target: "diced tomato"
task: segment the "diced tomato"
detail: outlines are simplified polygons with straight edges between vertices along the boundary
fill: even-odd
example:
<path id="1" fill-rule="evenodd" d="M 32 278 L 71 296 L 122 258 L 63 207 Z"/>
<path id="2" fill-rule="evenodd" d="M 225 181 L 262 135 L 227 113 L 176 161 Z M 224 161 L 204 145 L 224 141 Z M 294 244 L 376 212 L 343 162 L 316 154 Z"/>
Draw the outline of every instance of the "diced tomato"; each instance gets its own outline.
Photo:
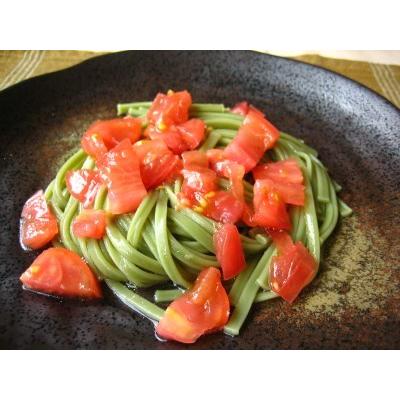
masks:
<path id="1" fill-rule="evenodd" d="M 207 168 L 196 167 L 195 169 L 183 169 L 182 172 L 184 179 L 181 190 L 181 196 L 189 200 L 193 204 L 200 200 L 204 195 L 210 192 L 216 191 L 216 173 L 213 171 Z"/>
<path id="2" fill-rule="evenodd" d="M 245 171 L 248 172 L 255 167 L 265 152 L 267 150 L 273 147 L 279 137 L 279 131 L 264 117 L 258 112 L 258 111 L 250 110 L 246 116 L 236 136 L 229 145 L 225 148 L 225 157 L 230 160 L 235 161 L 245 167 Z"/>
<path id="3" fill-rule="evenodd" d="M 214 169 L 219 176 L 225 177 L 229 179 L 231 184 L 231 189 L 234 196 L 240 201 L 244 201 L 244 196 L 243 179 L 245 172 L 244 166 L 233 161 L 226 160 L 224 161 L 220 161 L 214 164 Z"/>
<path id="4" fill-rule="evenodd" d="M 167 95 L 160 93 L 158 93 L 147 113 L 147 118 L 150 124 L 156 125 L 158 129 L 162 130 L 171 125 L 183 123 L 187 121 L 189 116 L 189 109 L 192 103 L 192 99 L 190 93 L 186 91 L 175 92 L 169 91 Z"/>
<path id="5" fill-rule="evenodd" d="M 199 167 L 208 168 L 208 160 L 207 156 L 204 152 L 198 151 L 194 150 L 196 151 L 189 151 L 182 153 L 183 167 L 186 169 L 190 169 L 193 167 Z"/>
<path id="6" fill-rule="evenodd" d="M 182 163 L 179 156 L 173 154 L 168 148 L 164 141 L 160 139 L 156 139 L 154 140 L 142 140 L 135 143 L 133 147 L 139 159 L 141 176 L 143 183 L 147 190 L 153 189 L 177 176 L 182 168 Z"/>
<path id="7" fill-rule="evenodd" d="M 184 141 L 187 145 L 189 149 L 193 150 L 197 148 L 204 138 L 205 130 L 205 124 L 203 120 L 199 119 L 191 119 L 177 126 L 177 127 Z"/>
<path id="8" fill-rule="evenodd" d="M 274 181 L 270 179 L 261 179 L 256 181 L 261 185 L 262 185 L 265 191 L 278 193 L 280 198 L 286 203 L 289 204 L 301 206 L 304 205 L 305 199 L 304 186 L 301 184 L 297 184 Z"/>
<path id="9" fill-rule="evenodd" d="M 31 266 L 21 275 L 20 279 L 26 288 L 40 292 L 53 295 L 72 297 L 93 298 L 98 298 L 102 297 L 100 284 L 91 270 L 85 262 L 75 253 L 64 248 L 51 248 L 44 251 L 36 258 Z"/>
<path id="10" fill-rule="evenodd" d="M 141 134 L 142 122 L 140 118 L 133 118 L 128 116 L 128 117 L 106 120 L 101 120 L 96 122 L 90 126 L 83 136 L 81 143 L 83 150 L 88 154 L 92 156 L 97 160 L 101 158 L 108 150 L 110 150 L 126 138 L 132 143 L 136 142 L 139 138 Z"/>
<path id="11" fill-rule="evenodd" d="M 75 236 L 82 238 L 87 238 L 100 239 L 104 236 L 106 227 L 106 214 L 104 210 L 85 210 L 75 218 L 72 224 L 72 230 Z"/>
<path id="12" fill-rule="evenodd" d="M 244 207 L 244 203 L 238 200 L 232 193 L 223 191 L 217 191 L 206 194 L 206 201 L 207 203 L 204 209 L 204 215 L 216 221 L 224 223 L 236 223 L 241 218 L 243 211 Z"/>
<path id="13" fill-rule="evenodd" d="M 254 215 L 254 210 L 253 206 L 248 204 L 245 201 L 243 207 L 243 212 L 241 218 L 244 224 L 250 227 L 256 227 L 257 225 L 254 221 L 253 219 Z"/>
<path id="14" fill-rule="evenodd" d="M 301 242 L 293 243 L 289 235 L 285 232 L 280 232 L 272 235 L 273 240 L 278 248 L 278 256 L 273 257 L 270 269 L 270 284 L 273 291 L 290 303 L 292 303 L 306 285 L 312 280 L 316 273 L 317 269 L 317 264 L 315 260 Z"/>
<path id="15" fill-rule="evenodd" d="M 78 200 L 83 204 L 84 208 L 86 208 L 92 204 L 95 198 L 102 181 L 98 171 L 91 170 L 85 169 L 80 170 L 68 171 L 66 175 L 66 185 L 69 192 L 72 196 Z"/>
<path id="16" fill-rule="evenodd" d="M 52 240 L 57 235 L 58 231 L 57 221 L 55 217 L 48 206 L 42 190 L 40 190 L 33 195 L 30 199 L 29 198 L 23 207 L 20 224 L 20 241 L 24 248 L 35 249 L 41 248 Z"/>
<path id="17" fill-rule="evenodd" d="M 230 110 L 231 112 L 239 115 L 246 116 L 249 110 L 249 104 L 245 100 L 234 105 L 234 107 Z"/>
<path id="18" fill-rule="evenodd" d="M 163 140 L 170 150 L 175 154 L 179 155 L 186 151 L 190 149 L 187 144 L 184 140 L 180 131 L 174 125 L 166 128 L 162 131 L 158 130 L 154 125 L 149 125 L 146 129 L 144 135 L 149 138 L 154 140 L 159 139 Z"/>
<path id="19" fill-rule="evenodd" d="M 277 229 L 290 229 L 291 225 L 289 215 L 287 211 L 285 203 L 278 192 L 272 189 L 271 186 L 266 184 L 265 180 L 256 180 L 254 187 L 254 195 L 253 199 L 254 209 L 254 214 L 252 218 L 252 222 L 261 227 Z"/>
<path id="20" fill-rule="evenodd" d="M 193 287 L 169 305 L 156 328 L 156 332 L 160 337 L 184 343 L 194 343 L 201 335 L 221 330 L 228 321 L 230 310 L 229 298 L 221 282 L 219 269 L 211 267 L 202 271 L 197 278 Z"/>
<path id="21" fill-rule="evenodd" d="M 214 166 L 217 162 L 225 160 L 224 150 L 222 149 L 216 149 L 218 148 L 214 149 L 207 150 L 206 154 L 209 162 L 212 169 L 214 169 Z"/>
<path id="22" fill-rule="evenodd" d="M 238 275 L 246 266 L 245 259 L 239 233 L 237 227 L 233 224 L 225 224 L 215 232 L 213 238 L 216 251 L 216 256 L 222 268 L 224 280 L 228 280 Z"/>
<path id="23" fill-rule="evenodd" d="M 106 180 L 108 189 L 109 211 L 113 214 L 121 214 L 135 211 L 147 193 L 140 174 L 140 169 L 139 160 L 133 148 L 129 139 L 125 139 L 119 144 L 107 153 L 104 156 L 98 163 L 98 166 Z"/>
<path id="24" fill-rule="evenodd" d="M 272 179 L 273 181 L 280 182 L 296 184 L 303 184 L 303 175 L 300 167 L 295 159 L 287 159 L 280 161 L 257 165 L 252 172 L 254 180 L 261 179 Z"/>

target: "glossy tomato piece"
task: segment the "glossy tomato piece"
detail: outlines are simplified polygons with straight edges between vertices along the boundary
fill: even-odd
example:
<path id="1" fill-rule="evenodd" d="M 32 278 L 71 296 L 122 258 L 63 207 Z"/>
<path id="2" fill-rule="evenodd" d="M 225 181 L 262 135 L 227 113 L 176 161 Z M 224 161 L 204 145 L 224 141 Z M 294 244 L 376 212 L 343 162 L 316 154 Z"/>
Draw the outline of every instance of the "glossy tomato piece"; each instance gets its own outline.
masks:
<path id="1" fill-rule="evenodd" d="M 66 185 L 69 192 L 76 199 L 83 204 L 84 208 L 86 208 L 92 204 L 95 198 L 99 188 L 102 183 L 102 180 L 98 171 L 91 170 L 87 169 L 82 169 L 80 170 L 68 171 L 66 175 Z"/>
<path id="2" fill-rule="evenodd" d="M 197 148 L 204 139 L 205 131 L 206 126 L 204 121 L 200 119 L 191 119 L 177 126 L 177 127 L 184 141 L 187 145 L 189 149 L 193 150 Z"/>
<path id="3" fill-rule="evenodd" d="M 228 280 L 238 275 L 246 266 L 245 259 L 239 234 L 237 227 L 233 224 L 228 223 L 221 226 L 214 234 L 213 238 L 216 251 L 216 257 L 222 268 L 224 280 Z"/>
<path id="4" fill-rule="evenodd" d="M 169 181 L 177 176 L 182 168 L 182 163 L 179 156 L 173 154 L 168 148 L 164 141 L 160 139 L 156 139 L 154 140 L 142 140 L 136 143 L 133 147 L 139 159 L 140 165 L 140 171 L 143 183 L 147 190 L 150 190 L 159 186 L 164 183 Z"/>
<path id="5" fill-rule="evenodd" d="M 166 94 L 158 93 L 147 113 L 147 119 L 149 123 L 154 125 L 161 130 L 169 126 L 186 122 L 189 116 L 189 109 L 192 103 L 192 99 L 190 93 L 186 90 L 184 91 L 176 92 L 170 91 Z"/>
<path id="6" fill-rule="evenodd" d="M 77 216 L 73 221 L 72 226 L 72 230 L 75 236 L 82 238 L 87 238 L 100 239 L 104 236 L 106 227 L 106 214 L 104 210 L 85 210 Z"/>
<path id="7" fill-rule="evenodd" d="M 194 167 L 197 167 L 208 168 L 208 160 L 207 155 L 203 152 L 195 150 L 193 151 L 189 151 L 182 153 L 183 167 L 186 169 L 190 169 Z"/>
<path id="8" fill-rule="evenodd" d="M 207 204 L 204 210 L 204 215 L 216 221 L 224 223 L 235 223 L 240 220 L 244 209 L 244 203 L 238 200 L 231 192 L 222 191 L 218 191 L 205 196 L 208 198 L 206 200 Z"/>
<path id="9" fill-rule="evenodd" d="M 304 185 L 300 184 L 289 183 L 274 181 L 270 179 L 261 179 L 256 181 L 262 186 L 264 191 L 275 192 L 279 194 L 279 196 L 285 203 L 294 205 L 303 206 L 305 201 Z"/>
<path id="10" fill-rule="evenodd" d="M 254 214 L 251 221 L 258 226 L 275 229 L 290 229 L 291 225 L 289 215 L 287 211 L 285 203 L 278 192 L 271 190 L 271 186 L 266 184 L 265 180 L 256 180 L 254 187 L 254 195 L 253 199 L 254 209 Z"/>
<path id="11" fill-rule="evenodd" d="M 184 179 L 181 190 L 181 196 L 187 199 L 193 204 L 197 202 L 206 194 L 210 192 L 215 192 L 217 188 L 216 179 L 216 173 L 208 168 L 197 167 L 192 169 L 183 169 L 182 172 Z"/>
<path id="12" fill-rule="evenodd" d="M 254 168 L 252 172 L 254 180 L 261 179 L 272 179 L 273 181 L 286 183 L 297 184 L 303 184 L 303 175 L 300 167 L 295 159 L 287 159 L 281 161 L 262 164 L 258 165 Z"/>
<path id="13" fill-rule="evenodd" d="M 129 139 L 125 139 L 121 143 L 105 154 L 103 158 L 98 162 L 98 166 L 107 183 L 108 190 L 109 210 L 111 214 L 121 214 L 135 211 L 147 193 L 141 177 L 139 160 Z"/>
<path id="14" fill-rule="evenodd" d="M 159 139 L 163 140 L 169 149 L 175 154 L 179 155 L 185 151 L 189 150 L 189 146 L 184 140 L 181 133 L 175 125 L 167 127 L 162 131 L 158 129 L 153 125 L 149 125 L 145 131 L 145 136 L 153 140 Z"/>
<path id="15" fill-rule="evenodd" d="M 23 207 L 20 224 L 20 241 L 22 246 L 27 249 L 39 249 L 51 241 L 58 233 L 57 220 L 48 206 L 42 190 L 40 190 L 33 195 L 30 199 L 29 198 Z"/>
<path id="16" fill-rule="evenodd" d="M 244 116 L 248 113 L 249 109 L 249 105 L 247 101 L 243 101 L 234 105 L 230 111 L 233 113 Z"/>
<path id="17" fill-rule="evenodd" d="M 279 131 L 264 117 L 257 111 L 250 109 L 243 122 L 236 136 L 229 145 L 225 148 L 225 157 L 230 160 L 235 161 L 244 166 L 246 172 L 248 172 L 256 166 L 265 152 L 266 151 L 274 146 L 279 137 Z"/>
<path id="18" fill-rule="evenodd" d="M 214 169 L 214 166 L 217 162 L 225 160 L 224 150 L 222 149 L 214 148 L 216 149 L 211 149 L 207 150 L 206 154 L 211 168 Z"/>
<path id="19" fill-rule="evenodd" d="M 100 120 L 91 125 L 85 133 L 82 139 L 81 144 L 84 151 L 96 159 L 100 158 L 109 150 L 125 139 L 129 139 L 132 144 L 140 138 L 142 126 L 142 122 L 140 118 L 133 118 L 128 116 L 128 117 L 106 120 Z"/>
<path id="20" fill-rule="evenodd" d="M 292 243 L 290 237 L 287 233 L 279 233 L 275 236 L 272 236 L 274 241 L 277 245 L 278 249 L 278 256 L 273 257 L 271 264 L 269 281 L 273 291 L 290 303 L 294 301 L 304 287 L 311 282 L 317 271 L 317 264 L 315 260 L 301 242 Z"/>
<path id="21" fill-rule="evenodd" d="M 231 190 L 234 196 L 240 201 L 244 201 L 244 195 L 243 180 L 245 172 L 244 166 L 236 162 L 228 160 L 223 160 L 225 161 L 220 161 L 214 164 L 214 169 L 218 175 L 229 179 L 231 184 Z"/>
<path id="22" fill-rule="evenodd" d="M 87 264 L 75 253 L 64 248 L 51 248 L 44 251 L 37 257 L 29 268 L 21 275 L 20 279 L 26 288 L 36 291 L 52 295 L 71 297 L 94 298 L 98 298 L 102 297 L 101 288 L 97 279 Z"/>
<path id="23" fill-rule="evenodd" d="M 219 269 L 211 267 L 202 271 L 197 278 L 193 287 L 169 305 L 156 328 L 157 335 L 165 339 L 173 340 L 184 343 L 194 343 L 201 335 L 221 330 L 228 321 L 230 310 L 229 298 L 221 282 Z"/>

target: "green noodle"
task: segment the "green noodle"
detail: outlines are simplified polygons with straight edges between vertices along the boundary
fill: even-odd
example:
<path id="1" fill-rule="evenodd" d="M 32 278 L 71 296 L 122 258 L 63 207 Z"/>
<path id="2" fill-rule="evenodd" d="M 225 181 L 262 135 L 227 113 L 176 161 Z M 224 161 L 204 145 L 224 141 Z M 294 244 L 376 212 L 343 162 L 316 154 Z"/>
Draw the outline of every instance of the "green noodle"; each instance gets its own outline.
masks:
<path id="1" fill-rule="evenodd" d="M 71 225 L 74 218 L 80 213 L 82 208 L 77 200 L 70 196 L 65 184 L 65 176 L 68 171 L 83 168 L 94 169 L 96 163 L 80 149 L 66 161 L 45 191 L 45 196 L 59 221 L 60 241 L 55 241 L 54 245 L 66 247 L 83 256 L 96 273 L 124 303 L 155 321 L 161 319 L 164 310 L 137 293 L 135 287 L 153 288 L 154 302 L 167 303 L 178 297 L 191 285 L 199 271 L 210 266 L 219 267 L 213 242 L 213 234 L 220 224 L 188 208 L 179 208 L 177 197 L 183 181 L 179 178 L 171 185 L 163 186 L 148 193 L 135 213 L 116 217 L 107 224 L 105 237 L 100 240 L 78 238 L 73 235 Z M 331 179 L 327 171 L 317 157 L 317 152 L 301 140 L 281 131 L 280 138 L 276 146 L 265 154 L 264 160 L 283 160 L 289 158 L 295 158 L 303 170 L 306 202 L 304 207 L 290 207 L 292 226 L 291 234 L 294 241 L 303 241 L 319 264 L 321 246 L 331 234 L 337 224 L 338 218 L 350 215 L 352 210 L 336 196 L 341 187 Z M 250 310 L 253 303 L 270 300 L 278 296 L 269 288 L 269 265 L 276 251 L 268 236 L 256 228 L 248 230 L 244 229 L 240 236 L 248 267 L 234 279 L 229 290 L 229 296 L 233 311 L 224 332 L 237 335 Z M 232 113 L 222 104 L 193 104 L 190 110 L 190 116 L 204 119 L 209 131 L 199 150 L 204 151 L 214 148 L 223 148 L 232 141 L 243 121 L 243 117 Z M 152 102 L 137 102 L 118 105 L 118 115 L 144 116 Z M 95 197 L 94 209 L 107 209 L 107 188 L 102 186 Z M 251 182 L 244 181 L 245 200 L 252 202 L 253 188 Z M 229 189 L 231 183 L 225 179 L 219 179 L 218 184 L 222 189 Z M 157 289 L 157 285 L 169 283 L 169 288 Z"/>

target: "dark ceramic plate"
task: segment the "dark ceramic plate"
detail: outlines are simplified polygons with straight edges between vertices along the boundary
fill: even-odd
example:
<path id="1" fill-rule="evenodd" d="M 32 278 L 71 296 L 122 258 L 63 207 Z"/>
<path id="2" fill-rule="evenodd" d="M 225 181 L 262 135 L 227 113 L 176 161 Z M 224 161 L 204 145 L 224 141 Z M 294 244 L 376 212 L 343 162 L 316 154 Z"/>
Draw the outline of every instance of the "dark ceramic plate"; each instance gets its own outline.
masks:
<path id="1" fill-rule="evenodd" d="M 97 57 L 72 68 L 25 81 L 0 93 L 0 348 L 84 348 L 167 349 L 184 347 L 177 344 L 157 342 L 153 334 L 153 326 L 146 320 L 124 308 L 109 295 L 102 303 L 92 304 L 57 300 L 23 291 L 17 278 L 32 260 L 34 255 L 21 252 L 18 242 L 18 221 L 23 202 L 35 191 L 46 186 L 62 161 L 77 145 L 81 134 L 92 120 L 114 116 L 116 102 L 153 99 L 157 91 L 187 88 L 198 102 L 223 102 L 229 105 L 246 98 L 265 111 L 270 119 L 281 129 L 304 139 L 319 151 L 321 159 L 329 168 L 332 175 L 343 187 L 342 198 L 355 210 L 353 216 L 342 221 L 325 246 L 320 274 L 293 306 L 274 300 L 255 307 L 238 337 L 233 338 L 220 334 L 208 335 L 197 342 L 192 348 L 258 349 L 265 348 L 400 348 L 400 229 L 399 209 L 400 167 L 400 112 L 393 105 L 364 87 L 343 77 L 306 64 L 252 52 L 126 52 Z"/>

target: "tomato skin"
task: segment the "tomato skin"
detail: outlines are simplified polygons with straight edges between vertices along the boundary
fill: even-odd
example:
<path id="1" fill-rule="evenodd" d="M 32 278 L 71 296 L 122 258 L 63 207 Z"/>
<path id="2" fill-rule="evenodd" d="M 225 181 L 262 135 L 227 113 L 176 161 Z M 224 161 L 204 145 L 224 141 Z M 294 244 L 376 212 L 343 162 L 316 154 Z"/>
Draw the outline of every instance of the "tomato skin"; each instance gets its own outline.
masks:
<path id="1" fill-rule="evenodd" d="M 204 121 L 200 119 L 195 119 L 195 118 L 187 121 L 177 126 L 177 128 L 181 134 L 184 141 L 187 145 L 189 149 L 193 150 L 197 148 L 204 138 L 206 125 Z"/>
<path id="2" fill-rule="evenodd" d="M 72 196 L 82 203 L 84 208 L 89 207 L 93 202 L 95 198 L 102 181 L 101 177 L 97 171 L 86 169 L 82 169 L 80 170 L 68 171 L 66 175 L 66 185 L 69 192 Z"/>
<path id="3" fill-rule="evenodd" d="M 186 91 L 174 92 L 170 91 L 167 95 L 160 93 L 158 93 L 147 113 L 147 119 L 149 123 L 157 126 L 168 126 L 183 123 L 187 121 L 189 116 L 189 109 L 192 103 L 192 99 L 190 93 Z"/>
<path id="4" fill-rule="evenodd" d="M 231 189 L 234 196 L 240 201 L 244 201 L 244 194 L 243 181 L 245 170 L 242 165 L 232 161 L 226 160 L 224 161 L 220 161 L 214 164 L 214 169 L 218 175 L 229 179 L 231 184 Z"/>
<path id="5" fill-rule="evenodd" d="M 245 259 L 239 234 L 237 227 L 233 224 L 225 224 L 216 231 L 213 238 L 216 251 L 216 256 L 222 268 L 224 280 L 228 280 L 238 275 L 246 266 Z"/>
<path id="6" fill-rule="evenodd" d="M 182 153 L 183 167 L 186 169 L 190 169 L 193 167 L 197 167 L 208 168 L 208 160 L 207 156 L 204 152 L 193 150 L 195 151 L 189 151 Z"/>
<path id="7" fill-rule="evenodd" d="M 304 205 L 305 199 L 304 186 L 300 184 L 287 183 L 283 182 L 274 181 L 270 179 L 260 179 L 255 182 L 259 182 L 259 185 L 262 185 L 264 191 L 273 192 L 277 193 L 284 203 L 295 205 L 302 206 Z"/>
<path id="8" fill-rule="evenodd" d="M 134 144 L 133 148 L 139 160 L 140 166 L 140 172 L 145 188 L 148 190 L 155 188 L 177 176 L 182 168 L 182 163 L 179 157 L 170 151 L 163 140 L 159 139 L 153 140 L 142 140 Z"/>
<path id="9" fill-rule="evenodd" d="M 104 236 L 106 227 L 106 214 L 104 210 L 85 210 L 73 220 L 72 226 L 72 230 L 75 236 L 82 238 L 87 238 L 100 239 Z"/>
<path id="10" fill-rule="evenodd" d="M 205 269 L 199 274 L 193 287 L 171 303 L 166 310 L 164 315 L 156 327 L 156 332 L 160 337 L 184 343 L 194 343 L 201 335 L 221 330 L 228 321 L 230 310 L 229 298 L 221 282 L 219 270 L 212 267 Z"/>
<path id="11" fill-rule="evenodd" d="M 315 275 L 317 270 L 317 264 L 315 260 L 301 242 L 293 243 L 289 235 L 285 232 L 280 232 L 271 235 L 278 248 L 278 256 L 273 257 L 269 273 L 270 275 L 269 279 L 272 290 L 291 304 L 295 300 L 303 288 L 311 282 Z"/>
<path id="12" fill-rule="evenodd" d="M 254 214 L 252 218 L 252 222 L 261 227 L 276 229 L 291 229 L 291 224 L 290 219 L 284 202 L 278 192 L 274 190 L 263 180 L 256 180 L 254 187 L 254 195 L 253 199 L 254 209 Z"/>
<path id="13" fill-rule="evenodd" d="M 48 206 L 42 190 L 40 190 L 28 199 L 23 208 L 21 216 L 20 227 L 20 241 L 24 248 L 29 249 L 39 249 L 51 241 L 58 233 L 57 219 L 56 218 Z"/>
<path id="14" fill-rule="evenodd" d="M 94 157 L 96 160 L 100 158 L 109 150 L 110 150 L 123 140 L 127 138 L 131 143 L 135 143 L 139 138 L 141 134 L 142 122 L 140 118 L 133 118 L 128 116 L 128 117 L 97 121 L 90 126 L 83 136 L 81 143 L 82 147 L 86 153 Z"/>
<path id="15" fill-rule="evenodd" d="M 214 168 L 214 166 L 217 162 L 225 160 L 225 154 L 223 149 L 219 149 L 215 148 L 216 149 L 211 149 L 207 150 L 206 155 L 208 159 L 210 165 L 213 170 Z"/>
<path id="16" fill-rule="evenodd" d="M 140 169 L 139 160 L 133 148 L 129 139 L 125 139 L 110 151 L 98 162 L 98 166 L 107 183 L 108 190 L 109 212 L 113 214 L 121 214 L 135 211 L 147 193 L 140 174 Z"/>
<path id="17" fill-rule="evenodd" d="M 217 191 L 214 196 L 207 199 L 207 205 L 204 209 L 204 215 L 216 221 L 224 223 L 235 223 L 240 220 L 243 212 L 244 207 L 244 203 L 238 200 L 232 193 L 224 191 Z"/>
<path id="18" fill-rule="evenodd" d="M 290 158 L 285 160 L 263 164 L 257 165 L 252 171 L 253 176 L 254 180 L 261 179 L 270 179 L 274 181 L 279 182 L 295 184 L 303 184 L 303 175 L 301 169 L 296 160 Z"/>
<path id="19" fill-rule="evenodd" d="M 20 279 L 25 286 L 30 289 L 47 294 L 70 297 L 97 298 L 101 298 L 102 296 L 100 284 L 88 265 L 75 253 L 64 248 L 51 248 L 44 251 L 37 257 L 29 268 L 21 275 Z"/>

